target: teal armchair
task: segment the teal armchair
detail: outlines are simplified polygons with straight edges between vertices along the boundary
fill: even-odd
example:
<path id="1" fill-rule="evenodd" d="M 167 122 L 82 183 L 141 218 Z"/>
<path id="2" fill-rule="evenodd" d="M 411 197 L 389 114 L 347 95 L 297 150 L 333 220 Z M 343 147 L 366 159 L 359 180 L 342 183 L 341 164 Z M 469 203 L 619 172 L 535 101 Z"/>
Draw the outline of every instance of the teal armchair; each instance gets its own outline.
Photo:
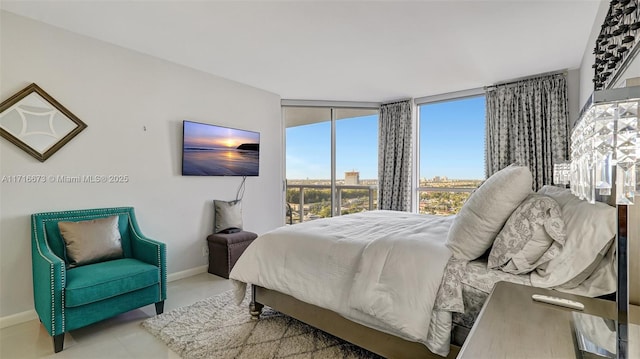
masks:
<path id="1" fill-rule="evenodd" d="M 41 213 L 32 215 L 32 258 L 34 303 L 39 319 L 53 338 L 54 350 L 57 354 L 63 349 L 64 337 L 65 333 L 131 310 L 154 303 L 157 314 L 162 314 L 166 297 L 166 245 L 142 236 L 137 224 L 133 207 L 122 207 Z M 65 243 L 58 227 L 60 221 L 82 221 L 108 217 L 117 215 L 123 253 L 122 258 L 70 268 L 66 255 Z"/>

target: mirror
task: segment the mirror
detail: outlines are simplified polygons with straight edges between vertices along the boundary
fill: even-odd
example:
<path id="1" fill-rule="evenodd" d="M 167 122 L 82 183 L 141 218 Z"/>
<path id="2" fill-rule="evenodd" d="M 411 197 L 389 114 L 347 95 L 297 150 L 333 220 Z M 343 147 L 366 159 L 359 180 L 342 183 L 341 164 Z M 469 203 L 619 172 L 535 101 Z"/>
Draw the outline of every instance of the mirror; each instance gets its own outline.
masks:
<path id="1" fill-rule="evenodd" d="M 0 135 L 42 162 L 43 162 L 88 126 L 34 83 L 0 104 Z"/>

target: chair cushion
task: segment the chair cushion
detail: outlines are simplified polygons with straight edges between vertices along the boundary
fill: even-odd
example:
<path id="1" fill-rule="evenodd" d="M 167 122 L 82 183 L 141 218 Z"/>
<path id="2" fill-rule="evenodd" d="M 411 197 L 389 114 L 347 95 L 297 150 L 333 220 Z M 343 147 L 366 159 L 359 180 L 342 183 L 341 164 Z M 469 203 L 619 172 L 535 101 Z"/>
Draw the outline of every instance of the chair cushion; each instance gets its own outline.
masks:
<path id="1" fill-rule="evenodd" d="M 65 307 L 73 307 L 80 306 L 140 289 L 159 283 L 160 279 L 159 268 L 135 259 L 125 258 L 82 266 L 67 270 L 66 280 Z"/>

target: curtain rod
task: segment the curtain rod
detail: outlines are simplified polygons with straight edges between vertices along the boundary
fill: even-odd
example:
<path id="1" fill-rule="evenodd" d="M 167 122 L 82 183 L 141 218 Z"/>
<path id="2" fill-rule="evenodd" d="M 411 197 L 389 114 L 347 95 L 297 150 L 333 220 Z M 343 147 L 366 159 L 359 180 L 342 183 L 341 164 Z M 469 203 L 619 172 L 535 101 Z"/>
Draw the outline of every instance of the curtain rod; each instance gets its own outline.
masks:
<path id="1" fill-rule="evenodd" d="M 376 109 L 380 107 L 380 102 L 368 102 L 346 101 L 337 101 L 315 100 L 305 100 L 285 99 L 281 99 L 281 106 L 286 107 L 316 107 L 325 108 L 329 107 L 340 108 L 374 108 Z"/>
<path id="2" fill-rule="evenodd" d="M 568 72 L 567 70 L 561 70 L 559 71 L 555 71 L 542 73 L 530 76 L 523 77 L 504 81 L 498 82 L 492 85 L 486 86 L 485 89 L 486 90 L 494 89 L 498 87 L 511 85 L 530 80 L 546 77 L 550 77 L 558 75 L 567 76 Z"/>
<path id="3" fill-rule="evenodd" d="M 471 97 L 480 96 L 485 94 L 485 88 L 483 87 L 476 88 L 446 93 L 434 95 L 427 96 L 413 99 L 416 105 L 424 105 L 422 104 L 441 102 Z"/>
<path id="4" fill-rule="evenodd" d="M 388 105 L 405 102 L 409 101 L 409 102 L 413 99 L 411 98 L 405 98 L 403 99 L 393 100 L 389 102 L 385 102 L 381 103 L 381 107 L 383 105 Z"/>

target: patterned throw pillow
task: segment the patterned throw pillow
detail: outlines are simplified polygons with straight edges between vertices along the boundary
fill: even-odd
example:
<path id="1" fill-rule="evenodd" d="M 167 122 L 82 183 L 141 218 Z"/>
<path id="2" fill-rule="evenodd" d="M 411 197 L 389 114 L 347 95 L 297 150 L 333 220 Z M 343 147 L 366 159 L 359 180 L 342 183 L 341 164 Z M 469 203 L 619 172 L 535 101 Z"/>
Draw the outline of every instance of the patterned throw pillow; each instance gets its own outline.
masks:
<path id="1" fill-rule="evenodd" d="M 561 252 L 546 265 L 538 268 L 531 273 L 532 286 L 545 288 L 554 287 L 575 287 L 581 279 L 590 278 L 579 285 L 580 292 L 574 290 L 574 293 L 583 295 L 588 292 L 590 297 L 610 293 L 616 290 L 616 278 L 614 261 L 603 263 L 602 271 L 597 272 L 597 267 L 593 262 L 601 260 L 615 239 L 617 226 L 616 213 L 616 208 L 600 202 L 592 204 L 573 195 L 570 190 L 551 186 L 545 186 L 537 193 L 552 197 L 560 205 L 567 232 L 566 241 Z M 616 258 L 607 254 L 608 259 Z"/>
<path id="2" fill-rule="evenodd" d="M 539 266 L 546 264 L 559 253 L 565 243 L 566 235 L 565 225 L 561 215 L 561 209 L 559 205 L 552 197 L 536 194 L 530 194 L 511 215 L 494 241 L 489 257 L 488 266 L 494 269 L 500 269 L 506 272 L 516 274 L 522 274 L 530 272 Z"/>

